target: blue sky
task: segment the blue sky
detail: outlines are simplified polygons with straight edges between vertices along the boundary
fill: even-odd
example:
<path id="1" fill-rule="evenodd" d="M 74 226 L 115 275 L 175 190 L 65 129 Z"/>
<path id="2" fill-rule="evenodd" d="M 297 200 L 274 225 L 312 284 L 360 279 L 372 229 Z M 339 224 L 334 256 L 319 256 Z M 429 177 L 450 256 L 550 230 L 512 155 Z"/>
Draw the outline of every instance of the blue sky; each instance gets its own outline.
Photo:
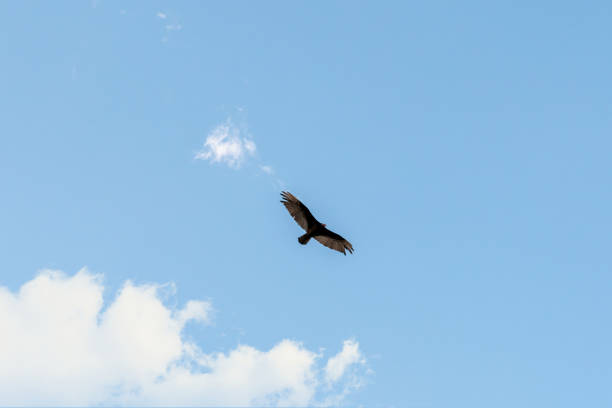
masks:
<path id="1" fill-rule="evenodd" d="M 300 373 L 314 376 L 311 382 L 282 383 L 283 371 L 268 389 L 252 387 L 259 399 L 219 400 L 227 404 L 284 404 L 265 395 L 289 387 L 292 404 L 333 404 L 422 407 L 548 407 L 609 406 L 612 402 L 610 237 L 612 100 L 611 8 L 608 2 L 423 2 L 355 3 L 217 2 L 99 2 L 3 3 L 0 145 L 0 287 L 0 315 L 16 317 L 4 336 L 4 356 L 32 354 L 22 344 L 70 358 L 67 338 L 80 338 L 80 326 L 51 344 L 21 339 L 29 333 L 58 334 L 35 319 L 44 310 L 57 310 L 56 320 L 71 327 L 66 313 L 103 292 L 103 303 L 93 302 L 83 322 L 113 314 L 129 317 L 134 305 L 151 304 L 163 327 L 176 327 L 167 337 L 183 347 L 150 371 L 168 374 L 166 365 L 189 342 L 215 361 L 204 368 L 216 374 L 220 358 L 247 347 L 266 361 L 276 346 L 308 362 Z M 345 257 L 312 241 L 304 248 L 295 240 L 302 232 L 279 202 L 281 186 L 303 200 L 320 220 L 352 242 L 356 254 Z M 171 385 L 158 400 L 154 383 L 131 384 L 153 399 L 112 399 L 129 368 L 111 366 L 107 384 L 88 384 L 78 404 L 177 402 L 181 404 L 214 404 L 198 395 L 178 401 Z M 240 141 L 251 140 L 257 149 L 232 165 L 195 158 L 220 125 Z M 69 404 L 37 389 L 61 363 L 51 359 L 44 369 L 19 372 L 31 382 L 5 385 L 17 391 L 1 404 Z M 134 339 L 124 325 L 108 323 L 109 331 L 125 342 Z M 142 343 L 157 347 L 155 331 L 141 330 Z M 31 309 L 22 286 L 30 281 L 36 308 Z M 343 368 L 338 382 L 328 383 L 332 365 Z M 273 378 L 264 362 L 254 376 Z M 219 382 L 232 393 L 232 380 L 222 377 Z M 21 378 L 5 367 L 2 378 Z"/>

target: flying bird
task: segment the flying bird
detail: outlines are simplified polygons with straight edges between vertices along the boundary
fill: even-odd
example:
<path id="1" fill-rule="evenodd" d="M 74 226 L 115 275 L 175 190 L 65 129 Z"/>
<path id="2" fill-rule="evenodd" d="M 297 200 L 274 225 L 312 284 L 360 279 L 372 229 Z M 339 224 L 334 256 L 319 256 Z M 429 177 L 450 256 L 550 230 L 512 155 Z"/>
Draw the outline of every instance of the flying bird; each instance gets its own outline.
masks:
<path id="1" fill-rule="evenodd" d="M 298 225 L 304 229 L 306 233 L 298 238 L 299 244 L 306 245 L 311 238 L 313 238 L 323 245 L 340 252 L 346 255 L 346 249 L 352 254 L 353 250 L 351 243 L 339 235 L 327 229 L 325 225 L 316 220 L 307 207 L 294 196 L 291 193 L 283 191 L 281 194 L 282 198 L 281 202 L 287 209 Z"/>

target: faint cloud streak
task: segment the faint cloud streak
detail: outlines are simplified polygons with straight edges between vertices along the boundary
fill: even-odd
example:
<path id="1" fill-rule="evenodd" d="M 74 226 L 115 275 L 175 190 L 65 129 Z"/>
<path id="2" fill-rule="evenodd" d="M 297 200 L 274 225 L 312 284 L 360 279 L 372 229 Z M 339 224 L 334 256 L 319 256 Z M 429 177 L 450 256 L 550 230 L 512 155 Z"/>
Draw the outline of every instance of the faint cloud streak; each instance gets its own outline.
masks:
<path id="1" fill-rule="evenodd" d="M 265 165 L 261 165 L 260 168 L 263 172 L 269 175 L 273 175 L 274 173 L 274 171 L 271 166 Z"/>

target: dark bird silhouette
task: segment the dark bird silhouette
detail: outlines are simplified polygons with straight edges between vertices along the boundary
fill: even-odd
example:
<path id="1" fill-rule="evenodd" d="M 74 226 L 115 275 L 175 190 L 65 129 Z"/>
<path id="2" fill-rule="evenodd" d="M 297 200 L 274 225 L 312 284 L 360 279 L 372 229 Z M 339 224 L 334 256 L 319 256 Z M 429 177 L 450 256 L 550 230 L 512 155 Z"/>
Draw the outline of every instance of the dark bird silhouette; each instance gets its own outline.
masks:
<path id="1" fill-rule="evenodd" d="M 305 245 L 312 238 L 327 247 L 340 252 L 346 255 L 346 249 L 352 254 L 353 250 L 351 243 L 339 235 L 327 229 L 325 225 L 316 220 L 307 207 L 294 196 L 291 193 L 283 191 L 281 194 L 282 198 L 281 202 L 287 209 L 298 225 L 304 229 L 306 233 L 298 238 L 300 244 Z"/>

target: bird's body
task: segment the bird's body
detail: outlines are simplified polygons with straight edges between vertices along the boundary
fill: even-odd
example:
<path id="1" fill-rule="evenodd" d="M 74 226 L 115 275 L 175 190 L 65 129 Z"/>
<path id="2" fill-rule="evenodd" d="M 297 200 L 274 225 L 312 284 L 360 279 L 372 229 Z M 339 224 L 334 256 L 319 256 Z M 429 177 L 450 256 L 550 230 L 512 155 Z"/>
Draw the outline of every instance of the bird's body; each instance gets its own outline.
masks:
<path id="1" fill-rule="evenodd" d="M 322 244 L 330 248 L 343 253 L 345 256 L 347 249 L 352 254 L 353 248 L 351 244 L 341 236 L 327 229 L 325 224 L 320 223 L 310 212 L 308 208 L 289 192 L 281 192 L 282 202 L 296 222 L 307 232 L 298 238 L 299 243 L 303 245 L 307 244 L 311 237 Z"/>
<path id="2" fill-rule="evenodd" d="M 298 238 L 299 243 L 303 245 L 307 244 L 310 239 L 314 236 L 322 233 L 325 226 L 325 225 L 317 222 L 316 225 L 314 225 L 307 230 L 307 232 Z"/>

